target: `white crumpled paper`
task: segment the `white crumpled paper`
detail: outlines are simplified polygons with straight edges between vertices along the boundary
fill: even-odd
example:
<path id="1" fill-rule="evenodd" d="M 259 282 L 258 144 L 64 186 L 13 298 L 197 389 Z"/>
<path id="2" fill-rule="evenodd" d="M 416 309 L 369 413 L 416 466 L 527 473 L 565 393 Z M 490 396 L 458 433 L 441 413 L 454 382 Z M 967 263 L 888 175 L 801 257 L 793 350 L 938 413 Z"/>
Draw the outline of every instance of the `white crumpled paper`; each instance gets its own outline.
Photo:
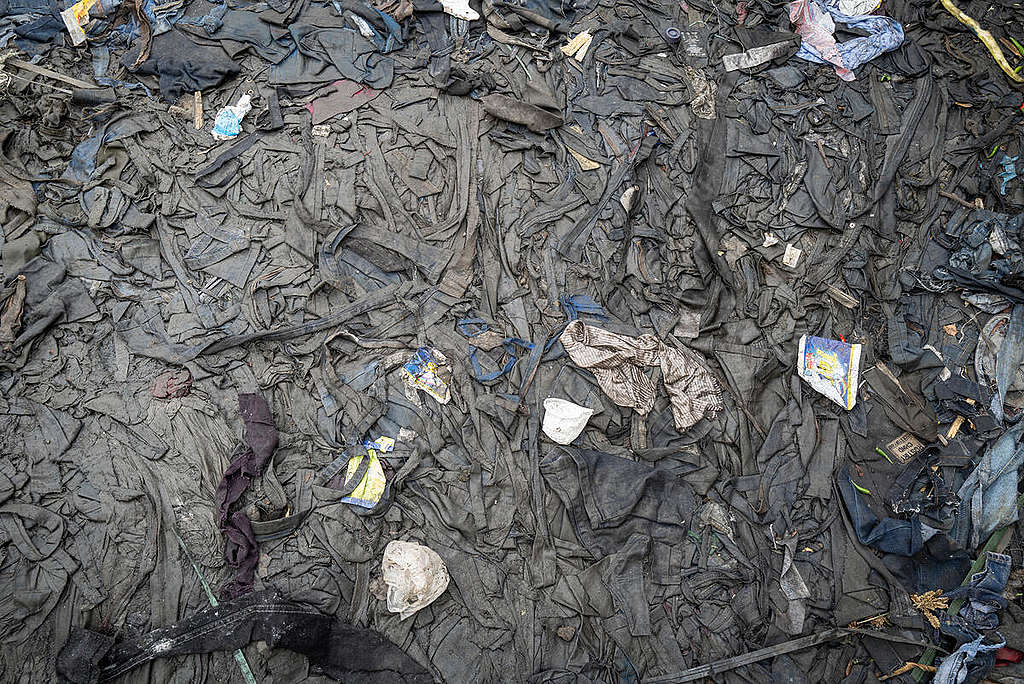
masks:
<path id="1" fill-rule="evenodd" d="M 382 566 L 383 579 L 387 587 L 386 603 L 388 611 L 400 614 L 400 619 L 405 620 L 438 598 L 445 590 L 449 583 L 449 575 L 446 566 L 438 554 L 428 547 L 409 542 L 393 540 L 386 547 L 383 555 Z"/>

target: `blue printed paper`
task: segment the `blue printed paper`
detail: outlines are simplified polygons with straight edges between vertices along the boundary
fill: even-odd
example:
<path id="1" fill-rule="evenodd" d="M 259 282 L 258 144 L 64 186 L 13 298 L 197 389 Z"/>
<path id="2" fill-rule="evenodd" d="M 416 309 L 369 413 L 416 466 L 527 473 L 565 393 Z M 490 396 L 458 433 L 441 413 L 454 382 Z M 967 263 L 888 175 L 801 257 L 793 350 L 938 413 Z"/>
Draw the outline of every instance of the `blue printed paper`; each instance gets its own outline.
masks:
<path id="1" fill-rule="evenodd" d="M 802 379 L 818 392 L 848 410 L 854 408 L 858 388 L 861 345 L 847 343 L 837 340 L 804 335 L 799 341 L 798 372 Z"/>

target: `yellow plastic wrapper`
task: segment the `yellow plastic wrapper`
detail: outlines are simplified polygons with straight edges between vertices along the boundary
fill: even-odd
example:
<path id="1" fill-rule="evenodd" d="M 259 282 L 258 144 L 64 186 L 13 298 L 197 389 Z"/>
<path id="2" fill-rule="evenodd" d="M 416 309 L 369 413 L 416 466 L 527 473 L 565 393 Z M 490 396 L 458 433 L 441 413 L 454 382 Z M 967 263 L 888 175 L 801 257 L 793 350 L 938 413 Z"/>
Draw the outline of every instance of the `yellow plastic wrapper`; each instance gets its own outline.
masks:
<path id="1" fill-rule="evenodd" d="M 74 45 L 79 45 L 85 42 L 86 38 L 84 30 L 84 26 L 89 23 L 89 15 L 90 9 L 99 4 L 99 0 L 81 0 L 60 13 Z"/>

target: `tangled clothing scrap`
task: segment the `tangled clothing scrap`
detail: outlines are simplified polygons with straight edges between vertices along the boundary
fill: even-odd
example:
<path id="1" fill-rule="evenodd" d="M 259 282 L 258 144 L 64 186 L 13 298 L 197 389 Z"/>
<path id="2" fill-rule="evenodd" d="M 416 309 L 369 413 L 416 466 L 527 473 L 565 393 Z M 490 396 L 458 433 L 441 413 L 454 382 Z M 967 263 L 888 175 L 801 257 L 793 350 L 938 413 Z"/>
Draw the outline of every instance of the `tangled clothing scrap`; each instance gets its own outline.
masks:
<path id="1" fill-rule="evenodd" d="M 560 339 L 568 354 L 574 363 L 593 372 L 602 389 L 617 405 L 634 408 L 642 415 L 646 415 L 653 409 L 656 389 L 654 384 L 644 371 L 645 367 L 660 366 L 672 407 L 674 422 L 678 429 L 686 430 L 706 416 L 712 417 L 723 408 L 722 396 L 717 382 L 700 361 L 695 353 L 687 349 L 675 349 L 667 346 L 652 335 L 642 335 L 635 338 L 610 332 L 576 320 L 567 325 Z"/>

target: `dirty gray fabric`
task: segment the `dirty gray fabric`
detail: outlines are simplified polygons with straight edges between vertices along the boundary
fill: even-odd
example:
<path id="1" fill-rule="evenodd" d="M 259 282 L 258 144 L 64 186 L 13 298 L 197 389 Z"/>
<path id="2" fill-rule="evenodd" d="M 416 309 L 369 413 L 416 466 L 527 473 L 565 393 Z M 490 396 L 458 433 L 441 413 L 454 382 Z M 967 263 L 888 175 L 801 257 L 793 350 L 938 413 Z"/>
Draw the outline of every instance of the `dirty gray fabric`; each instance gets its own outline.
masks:
<path id="1" fill-rule="evenodd" d="M 717 682 L 869 682 L 938 648 L 933 662 L 982 681 L 997 657 L 970 644 L 1020 643 L 1019 435 L 1024 402 L 1018 319 L 1024 296 L 1024 190 L 1019 89 L 978 40 L 938 3 L 887 2 L 875 12 L 904 26 L 904 42 L 839 81 L 833 68 L 778 54 L 765 63 L 726 72 L 727 57 L 796 39 L 785 2 L 474 2 L 475 20 L 454 19 L 438 2 L 267 2 L 241 6 L 194 1 L 99 7 L 77 47 L 53 7 L 26 0 L 0 3 L 0 615 L 0 681 L 53 682 L 59 649 L 87 629 L 86 661 L 94 662 L 109 639 L 138 644 L 154 631 L 210 615 L 208 592 L 230 583 L 240 557 L 255 597 L 280 591 L 331 622 L 381 636 L 436 681 L 635 682 L 712 678 Z M 237 640 L 222 650 L 150 660 L 122 677 L 138 683 L 255 681 L 322 682 L 324 674 L 302 654 Z M 388 610 L 380 557 L 393 539 L 430 546 L 446 563 L 452 581 L 437 599 L 404 621 Z M 279 441 L 232 499 L 230 515 L 249 520 L 225 560 L 216 493 L 245 434 L 237 396 L 261 395 Z M 848 412 L 818 395 L 794 373 L 802 334 L 863 345 L 855 408 Z M 994 546 L 1010 561 L 1003 602 L 976 586 L 959 617 L 937 609 L 938 631 L 910 596 L 962 585 L 981 549 Z M 1021 61 L 1005 41 L 1024 34 L 1019 7 L 1003 2 L 961 8 L 994 34 L 1013 70 Z M 593 411 L 571 449 L 551 443 L 543 428 L 545 399 L 561 398 Z M 229 140 L 211 134 L 219 113 L 248 94 L 252 105 Z M 347 465 L 374 443 L 380 469 Z M 841 358 L 821 357 L 821 370 L 841 373 Z M 377 507 L 345 502 L 361 487 Z M 47 73 L 104 86 L 84 89 Z"/>

